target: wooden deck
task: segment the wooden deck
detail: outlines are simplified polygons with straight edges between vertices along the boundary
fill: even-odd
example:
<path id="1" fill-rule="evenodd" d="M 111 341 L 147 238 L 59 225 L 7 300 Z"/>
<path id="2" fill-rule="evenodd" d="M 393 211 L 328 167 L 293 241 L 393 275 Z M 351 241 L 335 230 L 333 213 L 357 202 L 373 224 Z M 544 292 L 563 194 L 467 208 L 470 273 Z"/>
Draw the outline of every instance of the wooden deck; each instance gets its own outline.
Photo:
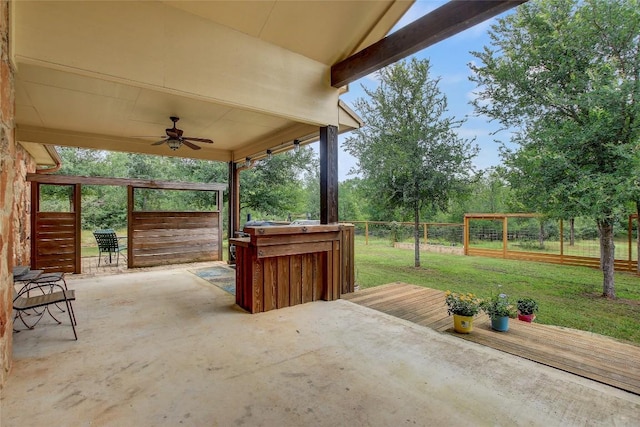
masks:
<path id="1" fill-rule="evenodd" d="M 454 332 L 452 318 L 447 315 L 444 292 L 428 288 L 402 283 L 393 283 L 343 295 L 343 299 L 446 333 L 571 373 L 640 395 L 640 347 L 596 334 L 561 327 L 511 320 L 509 332 L 497 332 L 491 330 L 489 319 L 484 314 L 474 320 L 474 331 L 470 334 L 459 334 Z"/>

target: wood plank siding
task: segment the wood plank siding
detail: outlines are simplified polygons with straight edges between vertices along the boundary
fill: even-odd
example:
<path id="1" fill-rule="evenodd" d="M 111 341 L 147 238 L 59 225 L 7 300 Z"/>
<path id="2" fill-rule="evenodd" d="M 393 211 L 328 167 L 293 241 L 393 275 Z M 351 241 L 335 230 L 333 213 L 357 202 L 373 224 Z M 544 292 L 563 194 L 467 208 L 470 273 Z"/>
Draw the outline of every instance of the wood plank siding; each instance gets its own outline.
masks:
<path id="1" fill-rule="evenodd" d="M 640 369 L 636 363 L 640 358 L 640 346 L 634 345 L 596 334 L 562 327 L 511 320 L 508 332 L 497 332 L 492 330 L 487 316 L 483 315 L 475 318 L 473 332 L 469 334 L 458 334 L 453 331 L 453 322 L 451 317 L 447 315 L 444 292 L 419 286 L 400 283 L 394 283 L 355 292 L 342 298 L 350 301 L 420 325 L 505 352 L 640 395 Z"/>
<path id="2" fill-rule="evenodd" d="M 41 185 L 38 181 L 31 184 L 31 232 L 32 236 L 31 243 L 31 268 L 48 272 L 81 273 L 81 258 L 80 235 L 81 222 L 80 218 L 81 212 L 80 202 L 81 198 L 81 184 L 69 185 L 62 185 L 70 188 L 69 212 L 58 212 L 40 211 L 41 205 L 40 195 Z"/>
<path id="3" fill-rule="evenodd" d="M 32 195 L 31 227 L 33 236 L 31 249 L 32 267 L 49 271 L 57 271 L 81 273 L 81 249 L 80 245 L 81 223 L 81 183 L 89 185 L 127 185 L 127 218 L 128 222 L 127 243 L 127 259 L 129 268 L 204 261 L 217 261 L 222 259 L 222 223 L 221 216 L 222 194 L 227 185 L 212 183 L 192 183 L 116 178 L 29 174 L 26 179 L 32 183 Z M 142 189 L 215 192 L 215 210 L 208 212 L 146 212 L 134 211 L 134 195 L 137 188 Z M 70 201 L 70 212 L 40 212 L 40 185 L 68 186 L 72 188 L 72 197 Z"/>
<path id="4" fill-rule="evenodd" d="M 219 212 L 134 212 L 130 214 L 128 237 L 129 241 L 129 268 L 145 267 L 158 265 L 220 260 L 222 256 L 221 248 L 221 218 Z"/>
<path id="5" fill-rule="evenodd" d="M 35 242 L 32 258 L 32 264 L 34 268 L 47 271 L 66 272 L 76 272 L 77 241 L 79 234 L 76 230 L 76 214 L 72 212 L 68 213 L 54 212 L 36 212 L 35 216 L 33 233 L 33 237 Z"/>
<path id="6" fill-rule="evenodd" d="M 230 240 L 236 247 L 236 303 L 253 314 L 318 300 L 336 300 L 344 293 L 353 292 L 354 278 L 352 259 L 353 251 L 353 239 L 354 227 L 350 225 L 319 225 L 321 226 L 297 227 L 288 226 L 259 228 L 253 227 L 244 228 L 250 237 Z"/>

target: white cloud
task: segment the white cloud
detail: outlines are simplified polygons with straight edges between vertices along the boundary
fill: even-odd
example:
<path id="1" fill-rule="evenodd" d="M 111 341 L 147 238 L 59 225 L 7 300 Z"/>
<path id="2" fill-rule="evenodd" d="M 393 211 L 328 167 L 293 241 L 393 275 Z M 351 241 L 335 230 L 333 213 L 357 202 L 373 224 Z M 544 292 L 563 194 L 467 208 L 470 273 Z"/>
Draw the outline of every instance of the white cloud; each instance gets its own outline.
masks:
<path id="1" fill-rule="evenodd" d="M 458 73 L 454 73 L 448 74 L 443 75 L 440 80 L 441 84 L 446 85 L 455 85 L 462 82 L 467 82 L 468 80 L 468 73 L 459 72 Z"/>
<path id="2" fill-rule="evenodd" d="M 460 127 L 456 132 L 460 137 L 465 138 L 489 137 L 491 132 L 489 129 L 483 128 L 470 128 Z"/>

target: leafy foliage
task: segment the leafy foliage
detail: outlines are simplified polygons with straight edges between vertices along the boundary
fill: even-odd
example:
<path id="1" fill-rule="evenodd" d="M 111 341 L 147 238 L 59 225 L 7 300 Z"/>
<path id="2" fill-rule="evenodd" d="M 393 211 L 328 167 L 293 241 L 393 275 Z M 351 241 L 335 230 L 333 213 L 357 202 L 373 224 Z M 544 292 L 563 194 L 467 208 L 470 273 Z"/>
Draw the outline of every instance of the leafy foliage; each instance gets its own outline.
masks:
<path id="1" fill-rule="evenodd" d="M 357 130 L 344 142 L 344 148 L 358 160 L 357 171 L 361 173 L 369 196 L 371 205 L 388 214 L 395 211 L 403 216 L 412 215 L 416 228 L 416 249 L 419 243 L 418 222 L 423 211 L 433 213 L 438 209 L 446 209 L 452 194 L 464 192 L 472 169 L 471 160 L 478 150 L 467 140 L 459 138 L 454 130 L 463 122 L 445 116 L 447 109 L 446 97 L 438 90 L 438 79 L 431 79 L 429 61 L 413 59 L 409 62 L 402 61 L 379 71 L 380 85 L 374 90 L 363 88 L 369 99 L 358 99 L 354 106 L 367 125 Z M 416 250 L 415 264 L 419 267 L 419 251 Z"/>
<path id="2" fill-rule="evenodd" d="M 491 46 L 474 54 L 483 65 L 470 65 L 474 73 L 472 78 L 478 85 L 478 97 L 474 102 L 477 111 L 501 122 L 504 126 L 517 129 L 511 141 L 520 147 L 516 150 L 503 149 L 503 156 L 509 171 L 508 178 L 520 202 L 529 208 L 556 218 L 570 218 L 582 215 L 591 217 L 598 222 L 603 250 L 602 261 L 604 274 L 603 295 L 615 297 L 613 278 L 613 226 L 629 202 L 640 199 L 640 186 L 636 178 L 640 163 L 638 144 L 640 136 L 640 3 L 636 0 L 542 0 L 524 4 L 513 14 L 499 20 L 490 32 Z"/>
<path id="3" fill-rule="evenodd" d="M 526 315 L 537 313 L 539 309 L 538 303 L 532 298 L 528 297 L 524 297 L 517 300 L 517 308 L 520 313 Z"/>
<path id="4" fill-rule="evenodd" d="M 250 168 L 240 173 L 240 199 L 241 209 L 269 218 L 286 217 L 291 214 L 303 211 L 305 207 L 305 194 L 301 181 L 304 173 L 316 174 L 319 169 L 318 161 L 312 149 L 303 147 L 297 153 L 289 151 L 257 162 Z M 319 205 L 319 195 L 317 201 Z"/>
<path id="5" fill-rule="evenodd" d="M 446 297 L 445 302 L 447 306 L 447 311 L 449 315 L 455 314 L 465 316 L 475 316 L 479 311 L 481 306 L 482 300 L 480 299 L 472 293 L 459 293 L 448 291 L 446 291 Z"/>
<path id="6" fill-rule="evenodd" d="M 482 301 L 480 305 L 481 310 L 485 312 L 490 318 L 507 317 L 516 318 L 516 311 L 514 306 L 510 303 L 507 294 L 496 294 L 489 298 Z"/>

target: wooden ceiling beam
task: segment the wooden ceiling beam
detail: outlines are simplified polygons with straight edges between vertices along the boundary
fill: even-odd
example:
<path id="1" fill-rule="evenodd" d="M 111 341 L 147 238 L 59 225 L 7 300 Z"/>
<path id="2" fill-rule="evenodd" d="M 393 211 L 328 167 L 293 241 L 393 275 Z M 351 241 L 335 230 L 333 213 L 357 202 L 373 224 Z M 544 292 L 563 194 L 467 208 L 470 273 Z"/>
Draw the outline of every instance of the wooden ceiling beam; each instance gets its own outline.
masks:
<path id="1" fill-rule="evenodd" d="M 217 183 L 203 183 L 181 182 L 123 178 L 97 177 L 81 176 L 53 175 L 34 173 L 27 173 L 26 177 L 26 181 L 31 182 L 37 182 L 42 184 L 63 185 L 70 185 L 74 184 L 91 185 L 132 186 L 138 188 L 175 190 L 206 191 L 223 191 L 227 189 L 227 184 Z"/>
<path id="2" fill-rule="evenodd" d="M 454 0 L 447 3 L 383 39 L 340 62 L 331 67 L 331 85 L 336 88 L 341 87 L 434 44 L 523 3 L 528 0 Z"/>

